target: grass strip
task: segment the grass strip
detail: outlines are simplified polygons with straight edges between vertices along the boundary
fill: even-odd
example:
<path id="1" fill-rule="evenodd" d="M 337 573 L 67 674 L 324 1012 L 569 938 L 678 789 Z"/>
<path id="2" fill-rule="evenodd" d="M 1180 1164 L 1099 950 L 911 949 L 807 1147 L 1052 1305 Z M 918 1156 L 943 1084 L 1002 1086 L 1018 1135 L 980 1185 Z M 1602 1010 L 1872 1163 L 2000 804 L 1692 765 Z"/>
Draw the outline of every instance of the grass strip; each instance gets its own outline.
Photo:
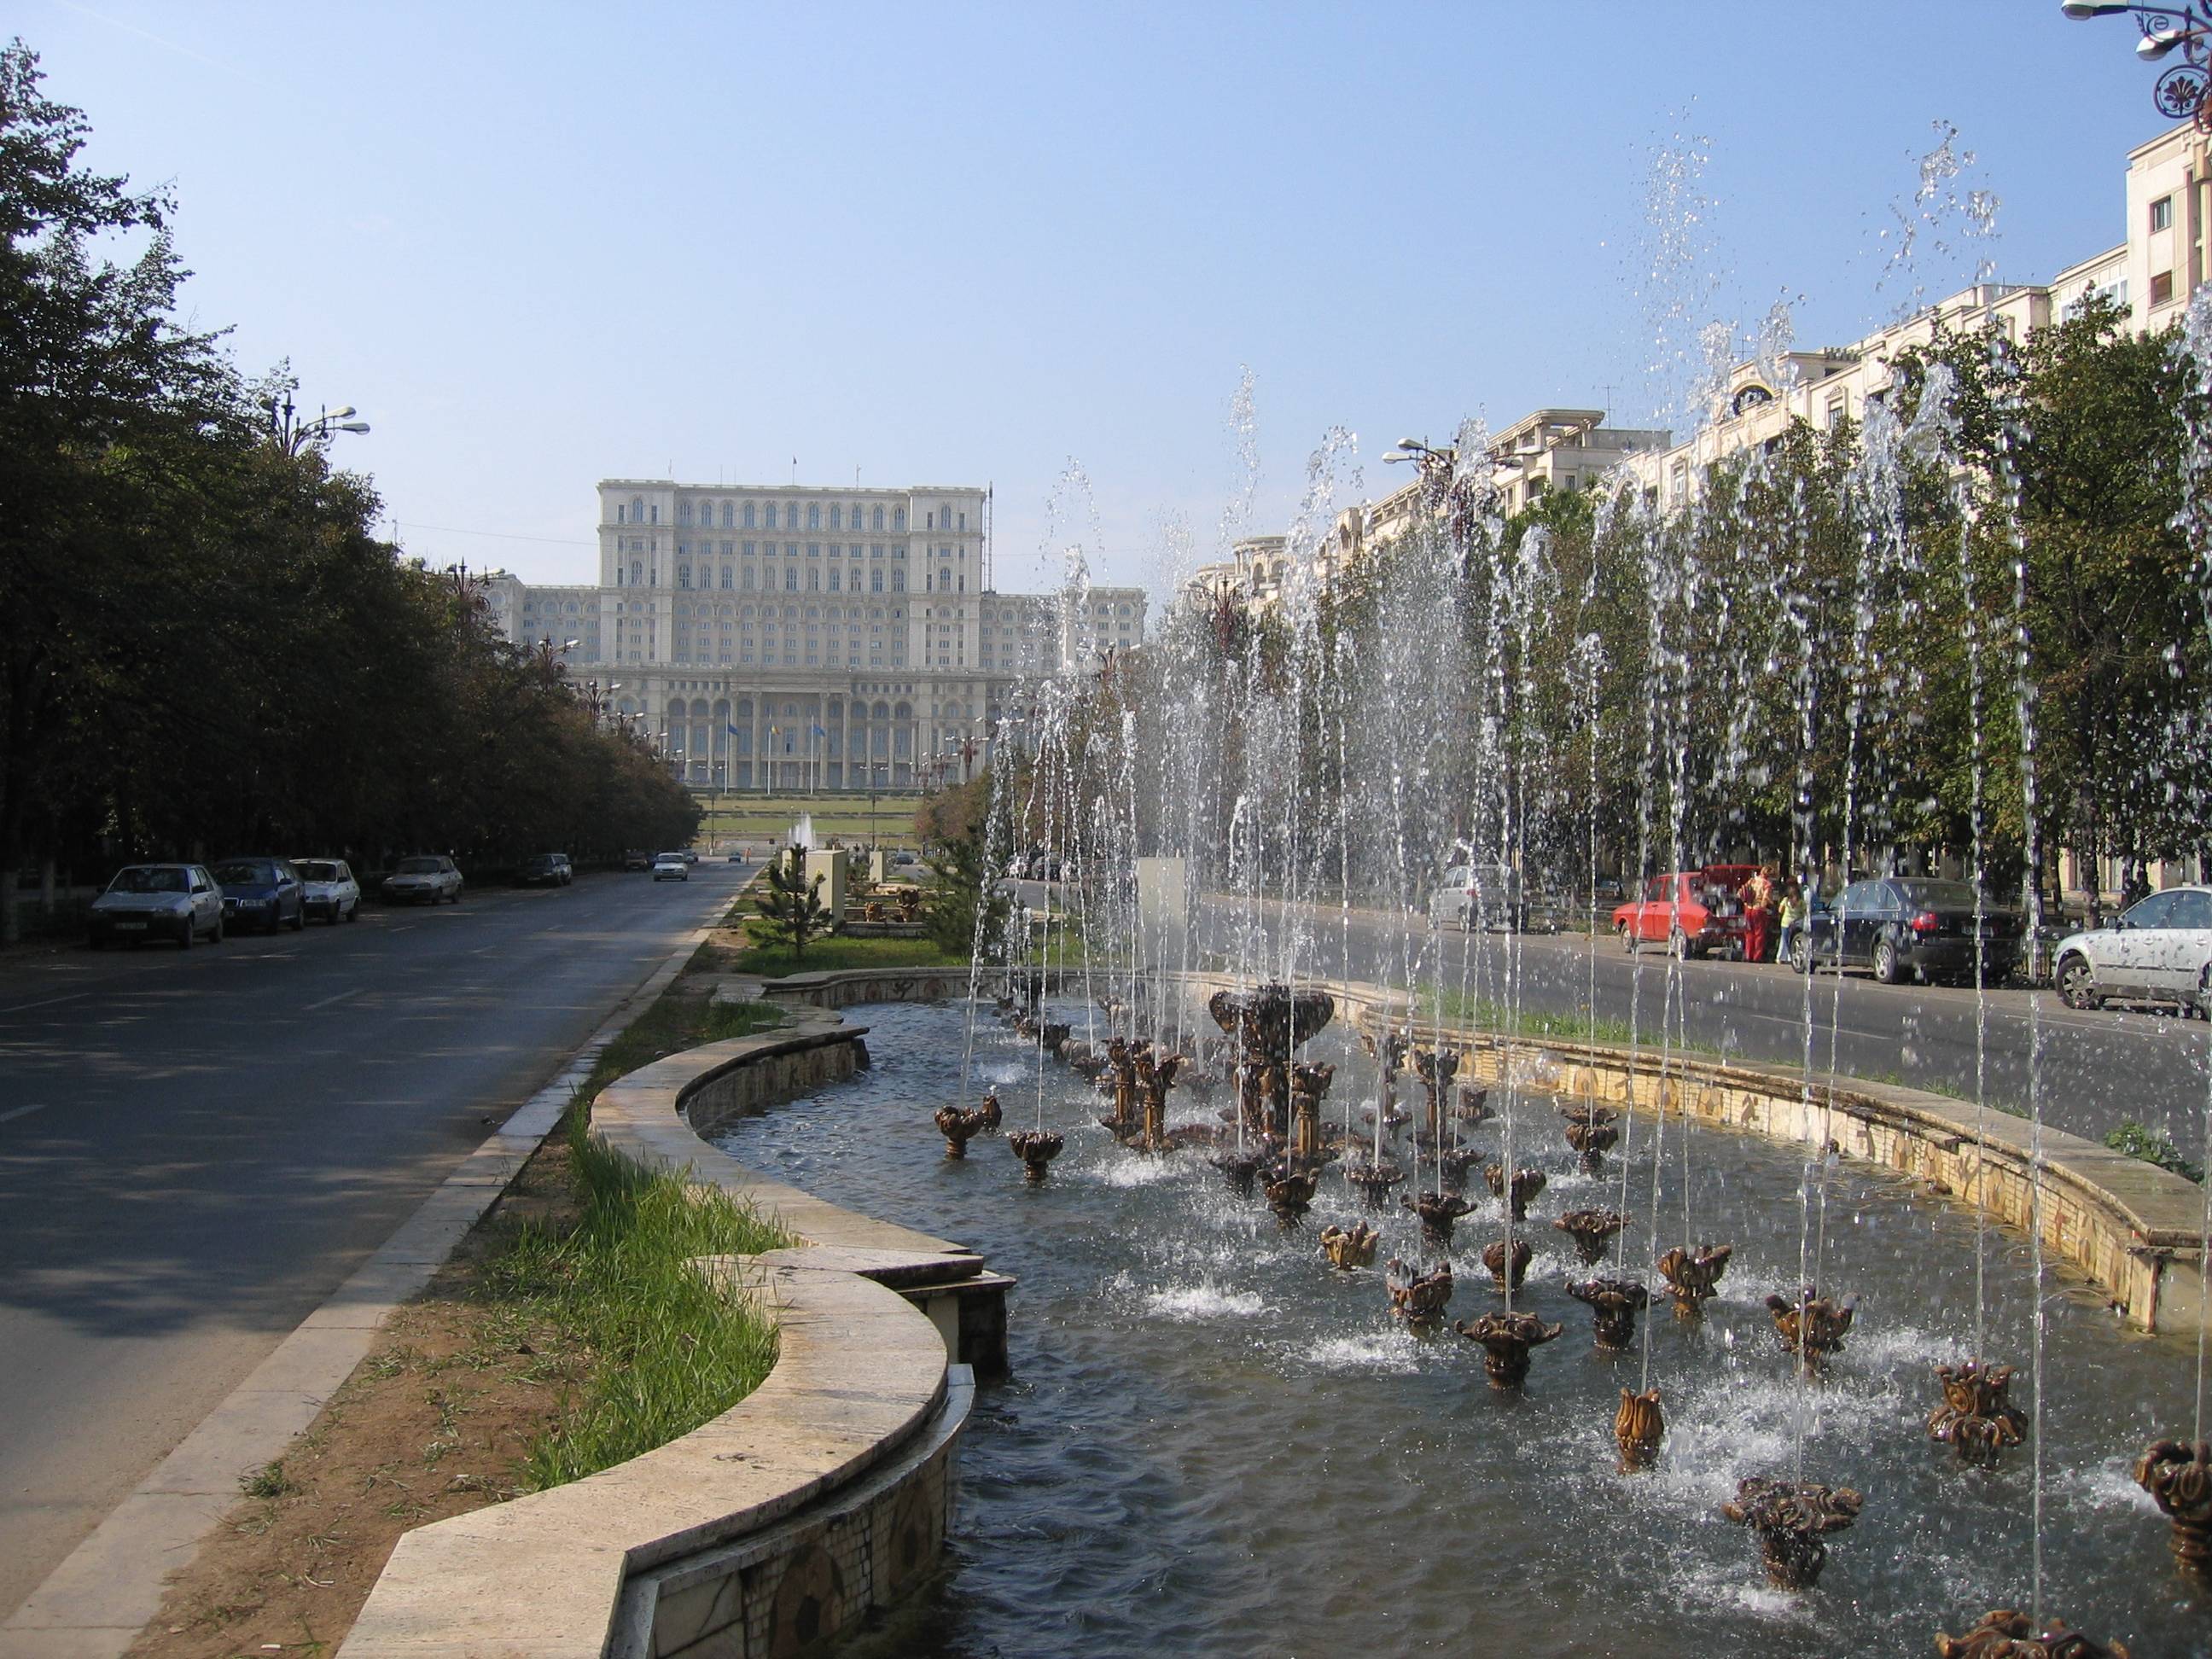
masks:
<path id="1" fill-rule="evenodd" d="M 730 1296 L 696 1270 L 701 1256 L 755 1254 L 791 1244 L 790 1234 L 720 1192 L 639 1166 L 589 1133 L 586 1114 L 573 1109 L 564 1126 L 581 1212 L 562 1235 L 526 1223 L 486 1267 L 485 1294 L 510 1305 L 534 1306 L 592 1357 L 587 1378 L 577 1393 L 563 1396 L 555 1420 L 532 1443 L 524 1458 L 526 1485 L 538 1490 L 589 1475 L 678 1438 L 734 1405 L 759 1385 L 774 1364 L 778 1345 L 772 1317 L 752 1298 Z"/>

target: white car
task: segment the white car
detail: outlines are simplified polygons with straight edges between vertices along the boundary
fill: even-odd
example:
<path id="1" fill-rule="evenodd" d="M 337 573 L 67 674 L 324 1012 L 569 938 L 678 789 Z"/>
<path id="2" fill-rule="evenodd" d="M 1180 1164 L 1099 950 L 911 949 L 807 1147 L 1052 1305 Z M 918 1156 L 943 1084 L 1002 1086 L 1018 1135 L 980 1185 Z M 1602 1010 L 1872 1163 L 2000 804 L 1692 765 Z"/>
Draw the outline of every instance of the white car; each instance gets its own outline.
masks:
<path id="1" fill-rule="evenodd" d="M 304 908 L 307 915 L 335 926 L 341 920 L 349 922 L 357 921 L 362 891 L 346 861 L 335 860 L 297 859 L 291 860 L 304 884 Z"/>
<path id="2" fill-rule="evenodd" d="M 1529 920 L 1518 876 L 1508 866 L 1493 863 L 1453 866 L 1444 872 L 1440 887 L 1431 893 L 1429 902 L 1431 919 L 1438 927 L 1457 927 L 1472 932 L 1478 927 L 1510 932 L 1526 932 Z"/>
<path id="3" fill-rule="evenodd" d="M 2208 962 L 2212 962 L 2212 887 L 2182 885 L 2148 896 L 2102 928 L 2074 933 L 2062 939 L 2054 951 L 2053 985 L 2069 1008 L 2093 1009 L 2107 1000 L 2172 1004 L 2185 1009 L 2197 1006 Z"/>
<path id="4" fill-rule="evenodd" d="M 652 869 L 653 878 L 657 882 L 665 879 L 688 880 L 689 863 L 682 852 L 663 852 L 656 855 Z"/>
<path id="5" fill-rule="evenodd" d="M 199 865 L 160 864 L 127 866 L 120 871 L 89 908 L 88 943 L 96 950 L 111 942 L 132 943 L 155 938 L 167 939 L 187 949 L 202 933 L 211 942 L 221 942 L 224 935 L 223 894 L 207 870 Z"/>
<path id="6" fill-rule="evenodd" d="M 434 905 L 441 900 L 459 903 L 464 879 L 451 858 L 441 855 L 404 858 L 381 884 L 385 896 L 390 900 L 428 902 Z"/>

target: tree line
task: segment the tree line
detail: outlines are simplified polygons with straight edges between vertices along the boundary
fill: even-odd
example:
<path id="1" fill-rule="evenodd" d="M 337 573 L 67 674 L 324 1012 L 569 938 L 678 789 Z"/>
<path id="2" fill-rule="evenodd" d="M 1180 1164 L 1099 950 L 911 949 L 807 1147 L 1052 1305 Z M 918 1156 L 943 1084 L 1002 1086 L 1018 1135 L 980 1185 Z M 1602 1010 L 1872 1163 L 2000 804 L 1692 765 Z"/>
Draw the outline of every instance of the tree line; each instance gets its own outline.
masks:
<path id="1" fill-rule="evenodd" d="M 631 738 L 604 727 L 549 663 L 504 642 L 470 584 L 407 562 L 374 533 L 380 503 L 366 477 L 331 469 L 318 445 L 290 446 L 271 434 L 270 407 L 291 390 L 288 371 L 249 381 L 214 334 L 180 325 L 173 198 L 82 167 L 85 116 L 44 96 L 37 56 L 18 40 L 0 53 L 0 892 L 13 892 L 21 871 L 57 861 L 82 875 L 133 856 L 220 856 L 235 850 L 349 854 L 374 866 L 389 855 L 430 848 L 493 860 L 556 847 L 583 858 L 688 841 L 698 820 L 689 794 Z"/>
<path id="2" fill-rule="evenodd" d="M 1054 817 L 1068 841 L 1190 854 L 1218 881 L 1272 867 L 1278 881 L 1420 901 L 1451 852 L 1508 862 L 1559 887 L 1751 858 L 1827 879 L 1885 869 L 1977 871 L 1996 896 L 2059 896 L 2061 851 L 2142 864 L 2209 859 L 2207 607 L 2182 511 L 2206 472 L 2192 434 L 2212 428 L 2174 329 L 2142 334 L 2096 300 L 2016 341 L 1996 331 L 1943 333 L 1899 359 L 1887 402 L 1827 431 L 1795 422 L 1769 447 L 1714 466 L 1694 504 L 1661 503 L 1634 485 L 1547 495 L 1507 520 L 1479 477 L 1436 468 L 1413 528 L 1367 554 L 1304 601 L 1250 615 L 1234 595 L 1179 604 L 1135 659 L 1107 665 L 1072 705 Z"/>

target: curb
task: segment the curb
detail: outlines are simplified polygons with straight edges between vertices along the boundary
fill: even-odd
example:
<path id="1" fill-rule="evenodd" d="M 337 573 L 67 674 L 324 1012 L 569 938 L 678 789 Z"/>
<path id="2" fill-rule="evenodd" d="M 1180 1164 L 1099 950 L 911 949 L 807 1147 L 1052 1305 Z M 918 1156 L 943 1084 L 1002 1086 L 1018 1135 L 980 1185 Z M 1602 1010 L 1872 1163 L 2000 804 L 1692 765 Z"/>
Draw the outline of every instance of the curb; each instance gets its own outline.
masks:
<path id="1" fill-rule="evenodd" d="M 676 978 L 723 918 L 718 913 L 634 988 L 550 1080 L 505 1120 L 380 1248 L 198 1425 L 50 1575 L 0 1628 L 0 1659 L 119 1659 L 159 1612 L 168 1575 L 190 1565 L 210 1531 L 240 1499 L 239 1477 L 280 1456 L 372 1349 L 384 1318 L 419 1292 L 546 1139 L 605 1048 Z"/>

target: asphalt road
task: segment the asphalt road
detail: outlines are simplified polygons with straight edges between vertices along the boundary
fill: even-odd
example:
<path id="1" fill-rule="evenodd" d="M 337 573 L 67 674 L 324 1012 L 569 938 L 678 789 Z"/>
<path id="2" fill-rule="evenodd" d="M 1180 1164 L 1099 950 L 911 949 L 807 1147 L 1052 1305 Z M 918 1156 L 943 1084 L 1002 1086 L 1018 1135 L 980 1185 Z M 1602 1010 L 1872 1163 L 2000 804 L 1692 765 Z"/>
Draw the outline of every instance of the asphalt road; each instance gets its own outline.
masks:
<path id="1" fill-rule="evenodd" d="M 2139 1011 L 2068 1011 L 2049 991 L 1990 990 L 1979 1010 L 1972 988 L 1877 984 L 1863 973 L 1814 975 L 1808 1004 L 1807 981 L 1781 966 L 1700 960 L 1671 965 L 1656 949 L 1631 957 L 1609 933 L 1592 943 L 1585 935 L 1429 934 L 1425 926 L 1410 938 L 1413 971 L 1502 1006 L 1586 1017 L 1593 1002 L 1601 1018 L 1634 1020 L 1644 1042 L 1657 1042 L 1664 1007 L 1677 1040 L 1768 1065 L 1802 1066 L 1809 1018 L 1815 1068 L 1973 1097 L 1977 1083 L 1977 1024 L 1990 1103 L 2026 1114 L 2032 1089 L 2047 1124 L 2098 1139 L 2126 1118 L 2171 1135 L 2193 1157 L 2202 1157 L 2208 1107 L 2207 1024 Z M 1333 909 L 1307 922 L 1308 947 L 1298 957 L 1326 975 L 1341 973 L 1348 954 L 1352 977 L 1405 984 L 1410 941 L 1381 916 L 1355 912 L 1347 932 Z M 1237 961 L 1233 913 L 1216 902 L 1206 907 L 1207 945 Z"/>
<path id="2" fill-rule="evenodd" d="M 469 892 L 460 905 L 398 910 L 365 907 L 360 923 L 197 947 L 33 952 L 0 959 L 0 1613 L 3 1618 L 214 1406 L 401 1224 L 507 1111 L 521 1103 L 679 943 L 728 903 L 745 870 L 703 860 L 684 884 L 635 875 L 583 877 L 568 889 Z"/>

